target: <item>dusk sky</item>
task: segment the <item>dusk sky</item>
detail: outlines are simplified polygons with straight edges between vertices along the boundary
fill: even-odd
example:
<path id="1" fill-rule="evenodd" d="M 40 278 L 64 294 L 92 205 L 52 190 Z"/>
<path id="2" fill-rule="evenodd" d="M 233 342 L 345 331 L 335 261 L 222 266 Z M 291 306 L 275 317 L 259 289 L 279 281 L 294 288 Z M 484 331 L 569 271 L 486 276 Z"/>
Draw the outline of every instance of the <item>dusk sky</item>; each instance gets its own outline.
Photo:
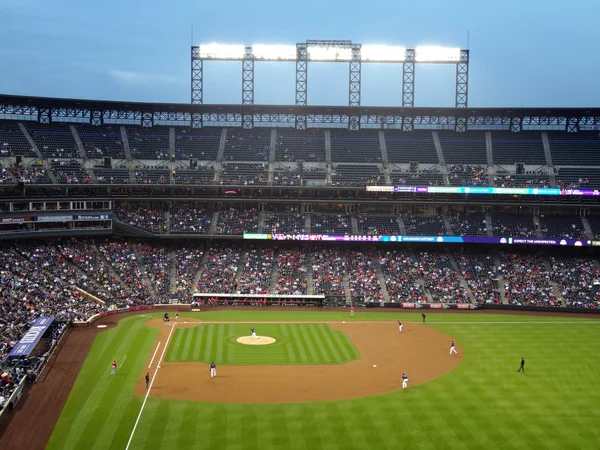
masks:
<path id="1" fill-rule="evenodd" d="M 306 0 L 302 2 L 271 1 L 247 2 L 234 0 L 213 2 L 182 0 L 159 2 L 135 0 L 84 2 L 80 0 L 0 0 L 2 35 L 0 42 L 0 93 L 39 96 L 113 100 L 188 103 L 190 99 L 190 50 L 192 25 L 195 44 L 215 42 L 227 44 L 293 44 L 311 39 L 345 39 L 364 44 L 388 44 L 413 48 L 420 45 L 437 45 L 466 48 L 469 30 L 471 52 L 469 106 L 598 106 L 600 97 L 597 21 L 600 14 L 600 1 L 584 0 L 570 2 L 527 0 L 482 1 L 458 0 L 351 2 Z M 308 103 L 316 105 L 345 105 L 348 101 L 348 63 L 312 63 L 309 67 Z M 255 104 L 294 104 L 295 63 L 255 63 Z M 414 102 L 417 106 L 454 106 L 455 65 L 417 65 Z M 362 105 L 400 106 L 401 102 L 401 65 L 362 64 Z M 241 103 L 241 62 L 207 62 L 204 66 L 204 103 Z"/>

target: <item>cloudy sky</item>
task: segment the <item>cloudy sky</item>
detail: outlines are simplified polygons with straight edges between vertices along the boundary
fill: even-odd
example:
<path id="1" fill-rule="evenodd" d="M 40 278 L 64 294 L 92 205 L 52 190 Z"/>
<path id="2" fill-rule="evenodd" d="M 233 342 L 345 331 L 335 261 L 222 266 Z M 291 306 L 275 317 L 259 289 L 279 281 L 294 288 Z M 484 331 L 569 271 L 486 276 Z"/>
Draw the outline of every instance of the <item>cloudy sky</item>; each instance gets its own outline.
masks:
<path id="1" fill-rule="evenodd" d="M 134 101 L 190 102 L 190 49 L 193 26 L 195 44 L 212 42 L 242 44 L 293 44 L 311 39 L 348 39 L 358 43 L 398 45 L 411 48 L 421 45 L 439 45 L 466 48 L 468 34 L 471 53 L 469 104 L 473 106 L 598 106 L 600 99 L 598 34 L 599 0 L 546 1 L 532 0 L 437 0 L 408 2 L 384 0 L 373 2 L 306 0 L 300 2 L 264 0 L 258 2 L 181 0 L 155 2 L 151 0 L 104 0 L 97 2 L 74 0 L 0 0 L 0 92 L 8 94 Z M 309 66 L 308 104 L 345 105 L 348 101 L 348 67 L 346 63 L 314 63 Z M 295 84 L 294 63 L 257 63 L 255 71 L 255 104 L 293 104 Z M 414 100 L 417 106 L 454 106 L 455 66 L 417 65 Z M 401 105 L 401 65 L 363 64 L 362 105 Z M 205 67 L 204 103 L 241 103 L 241 62 L 206 62 Z"/>

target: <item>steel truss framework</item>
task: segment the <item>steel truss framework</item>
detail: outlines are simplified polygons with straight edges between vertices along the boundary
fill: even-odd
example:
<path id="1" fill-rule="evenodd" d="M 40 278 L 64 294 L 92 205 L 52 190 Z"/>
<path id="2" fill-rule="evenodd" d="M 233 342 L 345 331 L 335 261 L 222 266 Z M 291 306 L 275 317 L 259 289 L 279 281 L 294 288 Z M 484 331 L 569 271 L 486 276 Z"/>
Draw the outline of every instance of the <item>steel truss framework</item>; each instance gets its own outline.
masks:
<path id="1" fill-rule="evenodd" d="M 319 47 L 326 48 L 331 47 L 351 50 L 351 57 L 349 63 L 349 106 L 358 108 L 361 104 L 361 44 L 353 43 L 349 40 L 309 40 L 304 43 L 296 43 L 296 81 L 295 102 L 296 106 L 308 106 L 308 66 L 309 60 L 308 47 Z M 469 50 L 460 50 L 460 57 L 458 61 L 429 61 L 425 63 L 448 64 L 456 64 L 456 95 L 455 108 L 466 108 L 468 104 L 468 88 Z M 203 104 L 203 60 L 223 60 L 234 61 L 239 59 L 214 57 L 202 58 L 199 46 L 191 46 L 191 104 Z M 406 49 L 405 54 L 405 59 L 402 63 L 402 107 L 414 107 L 415 65 L 420 62 L 416 59 L 416 49 Z M 254 57 L 252 47 L 245 47 L 244 55 L 242 60 L 242 105 L 254 105 Z M 348 120 L 348 129 L 353 130 L 360 130 L 361 115 L 356 114 L 350 114 Z M 305 117 L 299 115 L 294 122 L 297 129 L 306 129 L 309 123 Z M 252 128 L 254 125 L 252 117 L 244 117 L 241 124 L 245 128 Z M 203 117 L 192 117 L 191 127 L 198 127 L 202 126 Z M 411 131 L 414 127 L 414 123 L 410 120 L 402 122 L 402 129 Z M 460 123 L 456 128 L 461 130 L 466 127 L 466 123 Z M 261 58 L 262 61 L 280 61 L 276 58 L 270 59 Z M 372 60 L 368 62 L 385 62 Z"/>
<path id="2" fill-rule="evenodd" d="M 600 129 L 600 108 L 438 108 L 416 107 L 411 108 L 389 107 L 241 105 L 206 105 L 114 102 L 0 95 L 0 118 L 33 121 L 41 123 L 62 122 L 87 123 L 94 125 L 111 124 L 136 125 L 147 127 L 158 125 L 167 125 L 187 127 L 194 123 L 215 126 L 241 127 L 245 119 L 251 120 L 254 126 L 271 127 L 290 127 L 302 122 L 312 128 L 343 127 L 348 125 L 352 117 L 356 117 L 360 128 L 386 128 L 410 131 L 415 128 L 469 130 L 509 130 L 515 132 L 526 130 L 562 130 L 570 132 Z"/>

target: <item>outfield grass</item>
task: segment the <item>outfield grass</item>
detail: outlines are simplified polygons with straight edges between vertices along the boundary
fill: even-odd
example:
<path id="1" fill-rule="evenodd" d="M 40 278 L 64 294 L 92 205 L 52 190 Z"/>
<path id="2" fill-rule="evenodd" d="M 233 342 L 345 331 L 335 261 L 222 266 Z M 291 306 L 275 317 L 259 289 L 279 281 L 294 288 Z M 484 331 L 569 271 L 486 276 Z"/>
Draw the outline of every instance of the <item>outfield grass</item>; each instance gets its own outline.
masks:
<path id="1" fill-rule="evenodd" d="M 358 352 L 345 333 L 332 329 L 328 324 L 260 324 L 257 330 L 258 336 L 268 336 L 276 339 L 275 343 L 262 346 L 243 345 L 237 342 L 237 338 L 251 335 L 249 326 L 245 324 L 206 324 L 184 329 L 176 329 L 166 356 L 166 361 L 201 361 L 207 363 L 218 361 L 220 365 L 328 364 L 341 364 L 360 357 Z"/>
<path id="2" fill-rule="evenodd" d="M 427 325 L 447 333 L 461 345 L 465 355 L 463 363 L 448 375 L 419 386 L 395 393 L 344 401 L 272 405 L 210 404 L 148 398 L 130 449 L 160 449 L 186 448 L 203 449 L 412 449 L 480 449 L 596 449 L 600 440 L 600 392 L 596 384 L 600 377 L 600 321 L 589 319 L 473 314 L 430 314 Z M 134 316 L 122 320 L 117 327 L 100 335 L 95 342 L 49 443 L 49 449 L 125 448 L 143 399 L 131 394 L 159 332 L 144 325 L 146 319 Z M 347 313 L 327 312 L 220 311 L 185 315 L 208 320 L 250 320 L 255 322 L 273 320 L 351 320 Z M 355 320 L 420 320 L 420 314 L 357 313 Z M 126 362 L 115 377 L 110 377 L 110 361 L 126 354 Z M 526 359 L 526 374 L 517 373 L 520 356 Z M 264 325 L 256 325 L 260 335 Z"/>

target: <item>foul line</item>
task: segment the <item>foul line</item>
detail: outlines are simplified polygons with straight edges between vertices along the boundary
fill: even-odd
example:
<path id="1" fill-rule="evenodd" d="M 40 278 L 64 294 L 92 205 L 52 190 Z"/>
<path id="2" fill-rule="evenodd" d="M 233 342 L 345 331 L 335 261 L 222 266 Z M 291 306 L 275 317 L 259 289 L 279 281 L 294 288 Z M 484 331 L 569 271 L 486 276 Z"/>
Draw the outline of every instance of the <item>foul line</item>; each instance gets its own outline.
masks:
<path id="1" fill-rule="evenodd" d="M 149 365 L 148 368 L 150 368 L 153 362 L 157 352 L 159 348 L 161 343 L 159 342 L 161 341 L 159 341 L 156 349 L 153 355 Z"/>
<path id="2" fill-rule="evenodd" d="M 126 354 L 123 360 L 118 368 L 120 369 L 123 365 L 126 359 L 127 355 Z"/>
<path id="3" fill-rule="evenodd" d="M 148 388 L 143 402 L 132 431 L 125 450 L 128 450 L 132 441 L 135 432 L 143 411 L 152 387 L 157 375 L 162 360 L 172 334 L 175 327 L 177 323 L 174 323 L 166 341 L 163 350 L 159 359 L 153 376 Z"/>
<path id="4" fill-rule="evenodd" d="M 189 324 L 195 324 L 199 325 L 204 324 L 279 324 L 351 324 L 396 324 L 397 320 L 366 321 L 362 320 L 350 320 L 322 321 L 210 321 L 186 322 Z M 538 321 L 439 321 L 429 320 L 423 325 L 436 324 L 434 325 L 443 324 L 596 324 L 600 325 L 600 319 L 593 319 L 588 318 L 584 319 L 577 319 L 570 321 L 552 321 L 548 320 Z M 406 320 L 405 318 L 404 322 L 414 324 L 424 324 L 419 320 Z"/>

